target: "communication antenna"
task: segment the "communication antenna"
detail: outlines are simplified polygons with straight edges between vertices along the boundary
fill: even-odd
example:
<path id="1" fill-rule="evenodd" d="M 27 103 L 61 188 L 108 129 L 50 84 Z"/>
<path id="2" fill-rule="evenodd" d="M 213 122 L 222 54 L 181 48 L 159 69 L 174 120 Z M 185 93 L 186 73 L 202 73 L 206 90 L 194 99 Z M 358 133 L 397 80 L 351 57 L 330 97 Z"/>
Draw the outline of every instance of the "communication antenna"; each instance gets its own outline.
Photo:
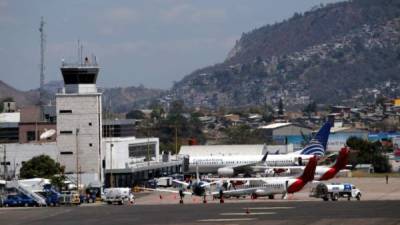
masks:
<path id="1" fill-rule="evenodd" d="M 42 15 L 39 29 L 40 33 L 40 68 L 40 104 L 43 105 L 44 90 L 45 74 L 44 76 L 45 66 L 44 58 L 46 37 L 44 30 L 44 28 L 45 22 L 43 16 Z"/>

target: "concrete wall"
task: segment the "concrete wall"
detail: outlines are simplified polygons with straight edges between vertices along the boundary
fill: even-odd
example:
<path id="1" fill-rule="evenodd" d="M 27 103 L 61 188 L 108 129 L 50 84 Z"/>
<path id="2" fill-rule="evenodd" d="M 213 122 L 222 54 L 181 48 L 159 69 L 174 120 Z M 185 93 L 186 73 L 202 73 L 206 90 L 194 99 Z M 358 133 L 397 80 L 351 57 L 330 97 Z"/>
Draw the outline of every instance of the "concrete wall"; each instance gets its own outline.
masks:
<path id="1" fill-rule="evenodd" d="M 57 145 L 59 152 L 59 159 L 61 164 L 66 166 L 66 172 L 76 173 L 76 151 L 78 148 L 78 155 L 80 170 L 81 173 L 90 174 L 96 174 L 101 181 L 101 141 L 102 127 L 101 120 L 102 116 L 101 95 L 99 92 L 94 94 L 57 94 L 56 99 L 57 121 Z M 71 110 L 71 113 L 60 112 L 60 110 Z M 63 132 L 72 132 L 69 135 Z M 78 128 L 80 132 L 76 132 Z"/>
<path id="2" fill-rule="evenodd" d="M 136 163 L 143 162 L 143 158 L 137 158 L 129 157 L 129 144 L 139 144 L 147 147 L 147 143 L 151 143 L 156 142 L 156 150 L 155 155 L 151 155 L 153 161 L 159 161 L 159 138 L 144 138 L 126 137 L 124 138 L 103 138 L 103 147 L 104 155 L 105 159 L 106 169 L 111 169 L 111 157 L 112 159 L 112 169 L 125 169 L 127 164 L 130 165 Z M 113 145 L 112 150 L 112 157 L 111 154 L 111 145 Z"/>
<path id="3" fill-rule="evenodd" d="M 7 147 L 6 148 L 6 161 L 10 163 L 8 167 L 8 171 L 10 175 L 16 173 L 14 174 L 18 175 L 23 162 L 25 162 L 36 156 L 44 154 L 49 156 L 56 161 L 58 156 L 57 146 L 55 142 L 51 142 L 49 143 L 30 143 L 22 144 L 16 143 L 0 145 L 0 161 L 3 162 L 4 152 L 3 146 Z M 0 168 L 0 174 L 3 175 L 4 168 L 2 165 Z"/>

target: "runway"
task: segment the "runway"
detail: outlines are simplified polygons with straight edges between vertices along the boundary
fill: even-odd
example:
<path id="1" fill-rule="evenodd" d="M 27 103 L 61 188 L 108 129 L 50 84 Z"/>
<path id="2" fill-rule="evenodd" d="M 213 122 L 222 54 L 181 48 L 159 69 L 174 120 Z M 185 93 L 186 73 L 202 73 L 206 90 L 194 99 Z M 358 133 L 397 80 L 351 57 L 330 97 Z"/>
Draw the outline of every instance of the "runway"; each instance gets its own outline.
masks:
<path id="1" fill-rule="evenodd" d="M 213 204 L 199 204 L 181 205 L 177 204 L 161 205 L 108 206 L 108 205 L 80 207 L 34 208 L 11 209 L 13 208 L 0 209 L 0 218 L 1 224 L 16 225 L 28 224 L 35 225 L 74 225 L 78 224 L 93 225 L 113 224 L 122 225 L 183 224 L 296 224 L 300 225 L 319 224 L 361 224 L 365 225 L 376 224 L 400 224 L 400 201 L 361 201 L 317 202 L 268 202 Z"/>

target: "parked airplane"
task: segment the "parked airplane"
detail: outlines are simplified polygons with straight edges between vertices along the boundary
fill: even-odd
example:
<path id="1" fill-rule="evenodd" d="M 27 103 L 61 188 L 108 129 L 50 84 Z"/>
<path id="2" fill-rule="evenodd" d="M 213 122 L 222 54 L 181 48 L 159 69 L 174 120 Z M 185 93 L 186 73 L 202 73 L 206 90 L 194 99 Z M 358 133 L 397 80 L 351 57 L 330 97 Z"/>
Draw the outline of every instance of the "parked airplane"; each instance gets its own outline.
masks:
<path id="1" fill-rule="evenodd" d="M 309 161 L 302 175 L 296 178 L 288 177 L 260 178 L 229 178 L 229 181 L 247 181 L 246 185 L 242 189 L 228 190 L 223 190 L 224 179 L 217 179 L 211 182 L 206 181 L 199 179 L 199 172 L 196 173 L 196 180 L 193 182 L 185 182 L 176 180 L 172 181 L 182 185 L 180 190 L 161 189 L 141 188 L 144 190 L 156 191 L 160 192 L 175 193 L 180 195 L 180 203 L 183 204 L 183 197 L 186 195 L 193 195 L 203 197 L 203 203 L 207 203 L 206 197 L 211 196 L 216 197 L 221 199 L 221 203 L 223 203 L 223 196 L 234 196 L 251 195 L 252 197 L 265 196 L 270 196 L 271 199 L 276 194 L 284 194 L 297 192 L 303 188 L 305 184 L 313 180 L 317 163 L 317 159 L 314 155 Z M 212 192 L 210 186 L 216 184 L 220 187 L 218 191 Z M 185 191 L 185 189 L 190 189 L 193 191 Z"/>
<path id="2" fill-rule="evenodd" d="M 144 190 L 156 191 L 161 192 L 174 193 L 179 194 L 180 198 L 180 203 L 183 204 L 183 197 L 186 195 L 193 195 L 203 197 L 203 203 L 207 203 L 206 197 L 213 194 L 212 193 L 210 187 L 214 184 L 221 182 L 219 181 L 210 182 L 203 180 L 201 180 L 200 177 L 198 169 L 197 169 L 196 173 L 196 177 L 195 181 L 186 182 L 184 181 L 177 180 L 173 180 L 173 182 L 181 185 L 181 188 L 178 190 L 165 189 L 161 189 L 141 188 Z M 191 192 L 189 191 L 185 191 L 187 190 L 191 190 Z"/>
<path id="3" fill-rule="evenodd" d="M 219 192 L 216 194 L 212 194 L 216 197 L 221 198 L 221 202 L 223 202 L 223 197 L 236 196 L 250 195 L 254 198 L 261 196 L 269 196 L 270 199 L 273 199 L 275 194 L 283 194 L 284 197 L 287 194 L 294 193 L 300 191 L 306 184 L 314 179 L 315 172 L 317 164 L 317 159 L 314 155 L 309 161 L 303 172 L 300 176 L 296 178 L 290 177 L 280 177 L 258 178 L 228 178 L 225 182 L 243 181 L 247 182 L 241 187 L 233 186 L 234 190 L 224 190 L 223 185 L 221 186 Z M 220 179 L 220 184 L 225 181 Z"/>
<path id="4" fill-rule="evenodd" d="M 316 168 L 315 177 L 314 181 L 315 180 L 319 181 L 328 180 L 334 177 L 338 172 L 346 167 L 348 160 L 349 153 L 349 149 L 345 147 L 344 146 L 339 153 L 335 163 L 331 166 L 317 166 Z M 287 174 L 291 174 L 300 173 L 304 170 L 304 166 L 279 167 L 274 167 L 266 165 L 263 169 L 266 175 L 274 175 L 282 173 Z M 261 170 L 262 166 L 257 166 L 257 170 Z"/>
<path id="5" fill-rule="evenodd" d="M 194 156 L 189 158 L 189 172 L 194 172 L 195 168 L 198 167 L 201 173 L 217 173 L 219 176 L 228 177 L 241 173 L 247 173 L 252 170 L 252 166 L 261 163 L 260 158 L 263 156 L 255 155 L 240 155 L 230 156 L 216 155 L 214 156 L 204 156 L 198 157 Z M 328 121 L 323 125 L 310 143 L 310 144 L 301 150 L 283 155 L 271 155 L 266 159 L 265 164 L 272 166 L 300 166 L 307 162 L 312 157 L 315 155 L 319 156 L 323 156 L 325 153 L 327 141 L 330 133 L 330 129 L 332 125 L 332 121 Z"/>

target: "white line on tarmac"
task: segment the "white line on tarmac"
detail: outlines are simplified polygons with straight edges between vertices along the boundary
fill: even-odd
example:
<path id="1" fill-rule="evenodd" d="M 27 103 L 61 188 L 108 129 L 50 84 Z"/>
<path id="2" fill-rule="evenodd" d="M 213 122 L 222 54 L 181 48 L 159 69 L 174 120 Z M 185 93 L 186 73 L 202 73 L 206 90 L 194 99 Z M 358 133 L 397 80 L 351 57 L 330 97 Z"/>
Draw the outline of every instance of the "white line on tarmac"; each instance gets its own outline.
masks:
<path id="1" fill-rule="evenodd" d="M 252 212 L 254 213 L 248 212 L 250 213 L 244 212 L 240 212 L 242 213 L 220 213 L 220 215 L 230 216 L 245 215 L 272 215 L 277 213 L 275 212 Z"/>
<path id="2" fill-rule="evenodd" d="M 221 218 L 219 219 L 206 219 L 198 220 L 198 222 L 224 222 L 241 221 L 250 221 L 258 219 L 256 218 Z"/>
<path id="3" fill-rule="evenodd" d="M 250 207 L 248 208 L 242 208 L 246 210 L 246 209 L 251 210 L 272 210 L 287 209 L 292 209 L 296 207 Z"/>

